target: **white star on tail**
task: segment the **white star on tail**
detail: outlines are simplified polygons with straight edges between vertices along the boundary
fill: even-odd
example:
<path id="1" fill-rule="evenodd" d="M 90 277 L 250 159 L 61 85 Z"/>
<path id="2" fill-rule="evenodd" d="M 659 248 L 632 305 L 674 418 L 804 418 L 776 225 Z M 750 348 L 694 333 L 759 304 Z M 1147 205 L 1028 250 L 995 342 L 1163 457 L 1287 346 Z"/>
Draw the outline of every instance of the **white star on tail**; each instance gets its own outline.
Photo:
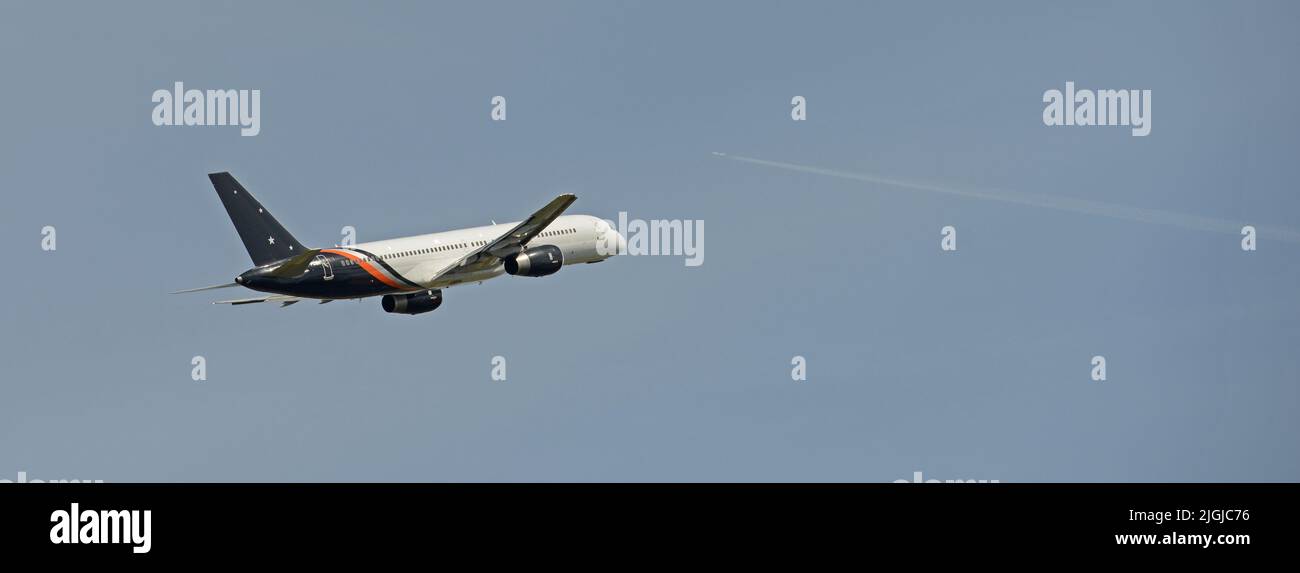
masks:
<path id="1" fill-rule="evenodd" d="M 273 245 L 276 243 L 275 242 L 274 238 L 269 236 L 268 239 L 268 243 L 269 245 Z"/>

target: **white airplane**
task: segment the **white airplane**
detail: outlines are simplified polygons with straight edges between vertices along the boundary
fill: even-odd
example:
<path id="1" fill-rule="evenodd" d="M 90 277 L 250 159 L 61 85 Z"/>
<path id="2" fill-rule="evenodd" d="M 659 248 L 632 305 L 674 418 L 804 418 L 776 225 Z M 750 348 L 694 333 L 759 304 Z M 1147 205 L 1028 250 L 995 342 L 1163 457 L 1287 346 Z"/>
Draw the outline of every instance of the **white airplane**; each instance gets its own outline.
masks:
<path id="1" fill-rule="evenodd" d="M 217 301 L 213 304 L 247 304 L 271 301 L 287 306 L 306 299 L 317 299 L 322 304 L 336 300 L 382 296 L 382 308 L 387 312 L 413 315 L 431 311 L 442 305 L 442 288 L 465 283 L 478 283 L 504 274 L 532 277 L 548 276 L 568 265 L 599 262 L 626 250 L 626 240 L 603 219 L 585 215 L 561 215 L 577 198 L 571 194 L 561 195 L 521 222 L 491 225 L 340 247 L 312 249 L 304 247 L 227 172 L 208 174 L 255 266 L 236 277 L 232 283 L 179 291 L 174 294 L 240 286 L 270 294 L 262 297 Z"/>

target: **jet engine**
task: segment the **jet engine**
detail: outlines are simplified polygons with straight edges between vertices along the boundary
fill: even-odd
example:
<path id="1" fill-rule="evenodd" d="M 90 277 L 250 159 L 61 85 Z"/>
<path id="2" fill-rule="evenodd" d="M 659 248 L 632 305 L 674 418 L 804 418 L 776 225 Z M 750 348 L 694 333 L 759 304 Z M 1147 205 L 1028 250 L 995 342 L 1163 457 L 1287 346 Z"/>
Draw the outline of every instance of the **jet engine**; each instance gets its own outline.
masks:
<path id="1" fill-rule="evenodd" d="M 559 247 L 552 245 L 544 245 L 530 248 L 504 260 L 504 269 L 509 275 L 536 277 L 546 276 L 557 272 L 563 265 L 563 256 L 562 251 Z"/>
<path id="2" fill-rule="evenodd" d="M 441 290 L 428 290 L 409 294 L 386 295 L 382 297 L 382 306 L 385 312 L 413 315 L 433 311 L 441 305 L 443 298 Z"/>

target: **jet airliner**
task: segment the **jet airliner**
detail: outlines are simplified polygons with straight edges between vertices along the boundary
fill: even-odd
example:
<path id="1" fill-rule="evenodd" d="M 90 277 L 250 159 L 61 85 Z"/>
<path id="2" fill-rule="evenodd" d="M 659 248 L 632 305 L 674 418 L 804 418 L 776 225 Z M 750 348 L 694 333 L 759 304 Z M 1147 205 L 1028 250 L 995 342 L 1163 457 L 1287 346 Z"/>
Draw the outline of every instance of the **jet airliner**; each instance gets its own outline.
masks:
<path id="1" fill-rule="evenodd" d="M 545 277 L 569 265 L 600 262 L 617 253 L 625 252 L 626 240 L 603 219 L 585 215 L 562 215 L 577 198 L 571 194 L 562 194 L 522 221 L 329 248 L 307 248 L 300 243 L 228 172 L 208 174 L 211 181 L 254 265 L 231 283 L 179 291 L 174 294 L 240 286 L 269 294 L 259 297 L 217 301 L 213 304 L 237 305 L 278 301 L 283 307 L 312 298 L 322 304 L 336 300 L 379 296 L 385 312 L 413 315 L 433 311 L 443 303 L 442 289 L 456 285 L 480 282 L 503 275 Z"/>

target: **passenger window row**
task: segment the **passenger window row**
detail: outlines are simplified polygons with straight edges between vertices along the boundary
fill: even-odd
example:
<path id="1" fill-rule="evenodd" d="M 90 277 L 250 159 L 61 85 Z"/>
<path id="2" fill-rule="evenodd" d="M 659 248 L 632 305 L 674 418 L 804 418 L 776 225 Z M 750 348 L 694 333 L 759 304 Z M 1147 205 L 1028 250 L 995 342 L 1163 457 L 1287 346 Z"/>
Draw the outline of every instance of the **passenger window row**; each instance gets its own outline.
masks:
<path id="1" fill-rule="evenodd" d="M 562 235 L 566 235 L 571 234 L 576 232 L 576 229 L 572 228 L 566 228 L 562 229 L 559 229 L 541 232 L 538 236 L 544 237 Z"/>
<path id="2" fill-rule="evenodd" d="M 376 257 L 380 260 L 387 260 L 424 254 L 430 254 L 474 247 L 480 247 L 486 245 L 488 241 L 471 241 L 420 249 L 411 250 L 365 258 L 362 262 L 372 262 Z M 575 228 L 564 228 L 541 232 L 538 237 L 547 237 L 577 233 Z M 343 266 L 351 266 L 357 263 L 351 260 L 345 260 Z"/>

